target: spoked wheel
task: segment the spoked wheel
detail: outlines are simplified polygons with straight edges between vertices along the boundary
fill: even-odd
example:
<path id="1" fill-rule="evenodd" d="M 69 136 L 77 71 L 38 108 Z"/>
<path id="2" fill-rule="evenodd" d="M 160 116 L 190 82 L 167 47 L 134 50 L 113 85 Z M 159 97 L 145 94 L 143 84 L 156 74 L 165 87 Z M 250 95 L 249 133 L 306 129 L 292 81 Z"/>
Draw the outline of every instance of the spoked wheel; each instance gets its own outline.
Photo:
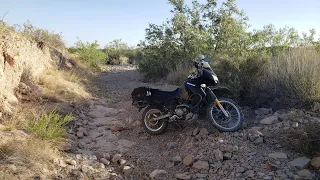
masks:
<path id="1" fill-rule="evenodd" d="M 167 119 L 155 120 L 153 119 L 162 115 L 161 111 L 158 109 L 150 107 L 148 107 L 144 112 L 142 118 L 142 124 L 145 131 L 150 134 L 154 135 L 158 135 L 164 133 L 167 128 L 168 124 L 168 120 Z"/>
<path id="2" fill-rule="evenodd" d="M 211 120 L 214 126 L 223 132 L 231 132 L 239 130 L 241 128 L 243 121 L 243 116 L 239 106 L 232 100 L 226 98 L 222 98 L 218 100 L 223 107 L 228 116 L 228 118 L 225 114 L 217 104 L 213 104 L 209 106 L 208 111 L 208 116 Z"/>

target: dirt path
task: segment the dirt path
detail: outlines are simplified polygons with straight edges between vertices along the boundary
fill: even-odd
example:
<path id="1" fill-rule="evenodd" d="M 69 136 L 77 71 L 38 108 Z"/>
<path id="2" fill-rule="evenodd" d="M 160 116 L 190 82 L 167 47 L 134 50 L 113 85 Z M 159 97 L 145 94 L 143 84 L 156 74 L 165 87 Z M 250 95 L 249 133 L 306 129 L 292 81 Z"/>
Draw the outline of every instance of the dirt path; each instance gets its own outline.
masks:
<path id="1" fill-rule="evenodd" d="M 286 123 L 282 125 L 276 124 L 267 125 L 254 124 L 260 127 L 244 129 L 234 133 L 220 133 L 208 132 L 209 128 L 204 128 L 204 123 L 190 123 L 182 129 L 171 125 L 163 135 L 157 136 L 151 136 L 143 132 L 140 123 L 141 114 L 131 104 L 130 94 L 133 88 L 144 85 L 164 89 L 173 90 L 175 86 L 145 84 L 141 82 L 139 74 L 135 67 L 127 66 L 113 66 L 109 71 L 101 76 L 100 91 L 107 91 L 108 97 L 90 102 L 88 106 L 78 112 L 78 119 L 70 135 L 74 142 L 73 152 L 79 154 L 93 154 L 104 164 L 111 167 L 112 171 L 118 175 L 112 177 L 116 179 L 150 179 L 150 173 L 156 177 L 162 179 L 205 179 L 294 179 L 297 173 L 301 176 L 309 176 L 298 172 L 307 166 L 296 168 L 287 164 L 298 155 L 286 151 L 272 136 L 268 136 L 270 129 L 285 127 Z"/>

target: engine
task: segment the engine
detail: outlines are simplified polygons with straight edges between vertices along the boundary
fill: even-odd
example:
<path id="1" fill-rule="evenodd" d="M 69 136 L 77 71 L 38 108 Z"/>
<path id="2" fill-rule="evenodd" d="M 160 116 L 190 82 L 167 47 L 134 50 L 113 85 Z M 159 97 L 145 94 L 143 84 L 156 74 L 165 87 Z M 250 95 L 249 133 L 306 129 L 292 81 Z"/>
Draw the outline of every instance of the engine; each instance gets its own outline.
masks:
<path id="1" fill-rule="evenodd" d="M 187 114 L 187 108 L 183 107 L 179 107 L 181 108 L 177 108 L 175 109 L 175 113 L 178 117 L 182 117 Z"/>
<path id="2" fill-rule="evenodd" d="M 186 116 L 189 112 L 189 108 L 190 110 L 189 106 L 188 106 L 184 104 L 180 105 L 179 105 L 175 108 L 174 113 L 174 114 L 170 119 L 174 121 L 175 120 L 185 120 L 186 118 Z"/>

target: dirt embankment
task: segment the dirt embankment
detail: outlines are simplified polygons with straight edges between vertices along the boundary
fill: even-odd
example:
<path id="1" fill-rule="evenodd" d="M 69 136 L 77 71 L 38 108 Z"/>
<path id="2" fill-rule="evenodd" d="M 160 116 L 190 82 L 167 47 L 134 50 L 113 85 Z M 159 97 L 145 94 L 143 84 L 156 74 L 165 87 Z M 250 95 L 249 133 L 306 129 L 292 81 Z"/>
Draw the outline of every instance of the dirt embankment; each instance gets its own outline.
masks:
<path id="1" fill-rule="evenodd" d="M 7 32 L 4 37 L 0 37 L 0 98 L 0 111 L 9 112 L 12 110 L 11 104 L 18 103 L 17 97 L 15 95 L 15 91 L 23 78 L 27 78 L 32 80 L 36 80 L 43 71 L 50 67 L 51 56 L 50 55 L 49 48 L 45 47 L 38 47 L 40 45 L 25 38 L 24 38 L 17 34 L 12 32 Z"/>

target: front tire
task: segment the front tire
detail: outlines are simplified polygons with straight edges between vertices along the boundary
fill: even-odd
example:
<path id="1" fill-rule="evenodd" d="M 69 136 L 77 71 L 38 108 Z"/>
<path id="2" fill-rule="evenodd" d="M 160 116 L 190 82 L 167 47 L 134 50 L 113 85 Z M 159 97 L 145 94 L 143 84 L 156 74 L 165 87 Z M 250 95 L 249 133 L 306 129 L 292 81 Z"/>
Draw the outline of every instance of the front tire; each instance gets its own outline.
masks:
<path id="1" fill-rule="evenodd" d="M 208 112 L 207 113 L 209 118 L 213 124 L 219 131 L 224 132 L 233 132 L 238 130 L 241 128 L 243 121 L 243 115 L 240 108 L 237 103 L 230 99 L 226 98 L 220 98 L 219 100 L 221 104 L 226 111 L 230 117 L 226 117 L 222 111 L 220 110 L 219 106 L 215 104 L 211 104 L 208 108 Z M 230 126 L 226 126 L 229 125 L 231 120 L 235 122 Z"/>
<path id="2" fill-rule="evenodd" d="M 142 123 L 144 131 L 152 135 L 159 135 L 164 133 L 168 126 L 168 121 L 167 119 L 163 119 L 156 121 L 152 121 L 151 118 L 153 118 L 158 117 L 162 115 L 162 112 L 158 109 L 153 107 L 149 107 L 145 109 L 142 116 Z"/>

